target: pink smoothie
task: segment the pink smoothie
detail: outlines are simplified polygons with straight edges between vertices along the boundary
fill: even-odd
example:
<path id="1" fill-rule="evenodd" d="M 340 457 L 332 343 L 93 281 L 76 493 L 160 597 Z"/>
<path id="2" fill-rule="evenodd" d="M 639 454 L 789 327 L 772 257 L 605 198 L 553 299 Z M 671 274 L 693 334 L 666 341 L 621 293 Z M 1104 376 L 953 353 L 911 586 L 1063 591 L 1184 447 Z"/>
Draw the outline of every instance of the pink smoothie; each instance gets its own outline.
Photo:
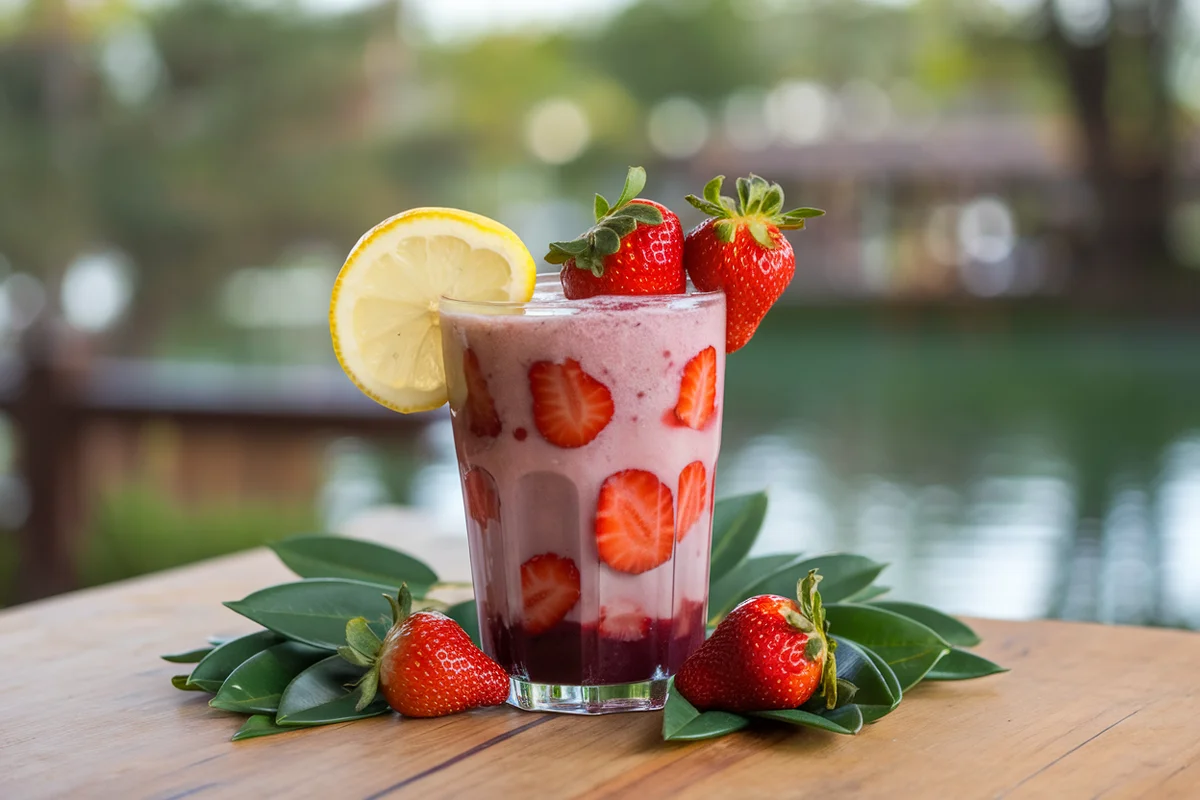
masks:
<path id="1" fill-rule="evenodd" d="M 518 678 L 535 683 L 593 686 L 669 677 L 704 637 L 711 531 L 712 489 L 720 441 L 724 374 L 725 306 L 721 293 L 649 297 L 604 297 L 572 302 L 540 285 L 533 301 L 523 306 L 442 302 L 441 322 L 455 440 L 468 511 L 468 534 L 484 649 Z M 699 520 L 676 541 L 666 562 L 637 574 L 612 568 L 599 557 L 596 530 L 598 498 L 606 478 L 631 468 L 652 473 L 670 490 L 676 515 L 679 511 L 678 485 L 684 468 L 699 460 L 707 481 Z M 531 368 L 536 363 L 562 364 L 572 359 L 611 394 L 612 417 L 593 439 L 580 447 L 564 447 L 546 440 L 535 421 Z M 578 600 L 550 628 L 528 622 L 521 567 L 543 553 L 570 560 L 578 570 Z M 676 413 L 685 365 L 709 346 L 716 352 L 716 409 L 699 430 L 681 423 Z M 478 411 L 484 393 L 491 401 Z"/>

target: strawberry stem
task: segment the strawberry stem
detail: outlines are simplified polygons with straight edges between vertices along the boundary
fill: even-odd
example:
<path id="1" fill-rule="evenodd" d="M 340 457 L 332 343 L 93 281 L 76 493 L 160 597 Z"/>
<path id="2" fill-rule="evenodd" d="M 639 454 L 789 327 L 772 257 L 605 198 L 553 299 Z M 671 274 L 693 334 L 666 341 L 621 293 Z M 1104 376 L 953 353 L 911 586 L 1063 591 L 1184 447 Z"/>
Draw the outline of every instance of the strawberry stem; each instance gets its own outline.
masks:
<path id="1" fill-rule="evenodd" d="M 736 199 L 720 195 L 725 176 L 716 176 L 705 185 L 701 197 L 688 194 L 685 199 L 700 211 L 717 219 L 715 231 L 720 241 L 731 243 L 742 225 L 747 225 L 753 238 L 764 248 L 773 249 L 776 245 L 769 229 L 773 225 L 777 230 L 800 229 L 805 228 L 805 220 L 823 215 L 823 210 L 804 207 L 783 212 L 784 192 L 778 183 L 770 183 L 760 176 L 752 174 L 748 177 L 739 177 L 736 181 Z"/>
<path id="2" fill-rule="evenodd" d="M 596 224 L 577 239 L 550 243 L 545 260 L 552 264 L 562 264 L 573 261 L 575 267 L 588 270 L 598 278 L 604 274 L 604 260 L 607 256 L 618 253 L 622 239 L 634 232 L 638 224 L 654 226 L 662 224 L 664 218 L 658 208 L 650 205 L 633 203 L 646 184 L 646 173 L 643 167 L 638 166 L 629 168 L 622 191 L 616 203 L 610 207 L 607 200 L 601 195 L 597 194 L 594 201 Z"/>
<path id="3" fill-rule="evenodd" d="M 818 586 L 823 577 L 814 569 L 797 583 L 797 597 L 801 611 L 801 616 L 811 627 L 811 631 L 801 627 L 810 635 L 810 646 L 814 639 L 820 642 L 820 648 L 816 647 L 811 648 L 816 652 L 824 651 L 824 660 L 822 676 L 822 691 L 827 709 L 834 709 L 837 704 L 838 685 L 835 654 L 836 643 L 828 637 L 828 625 Z"/>

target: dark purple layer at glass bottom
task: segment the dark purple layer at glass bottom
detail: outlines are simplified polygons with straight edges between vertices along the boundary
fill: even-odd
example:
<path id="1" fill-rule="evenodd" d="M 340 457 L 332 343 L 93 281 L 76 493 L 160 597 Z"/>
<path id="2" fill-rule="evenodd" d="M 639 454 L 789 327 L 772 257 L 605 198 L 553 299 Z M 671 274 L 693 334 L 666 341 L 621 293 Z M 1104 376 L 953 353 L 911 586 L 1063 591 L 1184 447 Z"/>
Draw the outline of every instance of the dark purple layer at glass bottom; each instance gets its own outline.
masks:
<path id="1" fill-rule="evenodd" d="M 647 635 L 632 641 L 604 636 L 596 626 L 564 621 L 542 634 L 531 636 L 523 628 L 506 626 L 499 620 L 491 618 L 483 633 L 485 650 L 512 675 L 535 683 L 589 686 L 637 682 L 675 674 L 687 657 L 703 642 L 705 632 L 704 607 L 700 604 L 688 604 L 676 618 L 652 621 Z"/>

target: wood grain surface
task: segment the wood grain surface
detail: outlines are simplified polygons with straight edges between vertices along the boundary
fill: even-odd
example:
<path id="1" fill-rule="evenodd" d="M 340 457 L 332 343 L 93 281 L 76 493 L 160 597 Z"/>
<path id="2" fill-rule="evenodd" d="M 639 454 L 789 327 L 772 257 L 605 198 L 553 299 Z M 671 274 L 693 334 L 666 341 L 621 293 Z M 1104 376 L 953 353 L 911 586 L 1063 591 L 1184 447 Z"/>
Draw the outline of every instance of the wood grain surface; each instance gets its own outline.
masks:
<path id="1" fill-rule="evenodd" d="M 190 668 L 159 661 L 158 654 L 189 649 L 211 634 L 237 634 L 254 627 L 219 604 L 290 577 L 267 551 L 253 552 L 22 606 L 0 614 L 0 797 L 195 798 L 278 796 L 348 798 L 413 797 L 659 797 L 685 793 L 691 797 L 1034 798 L 1200 797 L 1200 634 L 1053 622 L 1027 623 L 973 621 L 985 641 L 978 652 L 1013 668 L 1008 674 L 970 682 L 921 685 L 891 715 L 854 737 L 788 729 L 755 730 L 708 742 L 670 744 L 660 741 L 661 714 L 647 713 L 588 718 L 531 714 L 504 707 L 433 720 L 403 719 L 395 715 L 234 743 L 228 740 L 244 718 L 208 708 L 206 694 L 174 690 L 168 678 Z M 459 540 L 435 537 L 406 538 L 408 549 L 456 572 L 463 565 Z"/>

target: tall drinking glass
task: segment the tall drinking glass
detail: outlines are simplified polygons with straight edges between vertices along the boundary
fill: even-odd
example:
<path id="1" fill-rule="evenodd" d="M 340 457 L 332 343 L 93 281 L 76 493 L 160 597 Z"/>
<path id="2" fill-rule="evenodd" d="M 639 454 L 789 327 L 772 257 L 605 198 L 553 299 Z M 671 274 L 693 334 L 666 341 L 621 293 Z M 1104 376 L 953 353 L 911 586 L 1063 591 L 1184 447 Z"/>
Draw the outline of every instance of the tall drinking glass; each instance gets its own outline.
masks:
<path id="1" fill-rule="evenodd" d="M 661 708 L 668 680 L 705 636 L 714 472 L 719 450 L 724 373 L 725 301 L 721 293 L 566 300 L 553 282 L 542 279 L 528 304 L 441 301 L 440 318 L 455 443 L 466 508 L 471 562 L 484 650 L 511 673 L 512 703 L 524 709 L 592 713 Z"/>

